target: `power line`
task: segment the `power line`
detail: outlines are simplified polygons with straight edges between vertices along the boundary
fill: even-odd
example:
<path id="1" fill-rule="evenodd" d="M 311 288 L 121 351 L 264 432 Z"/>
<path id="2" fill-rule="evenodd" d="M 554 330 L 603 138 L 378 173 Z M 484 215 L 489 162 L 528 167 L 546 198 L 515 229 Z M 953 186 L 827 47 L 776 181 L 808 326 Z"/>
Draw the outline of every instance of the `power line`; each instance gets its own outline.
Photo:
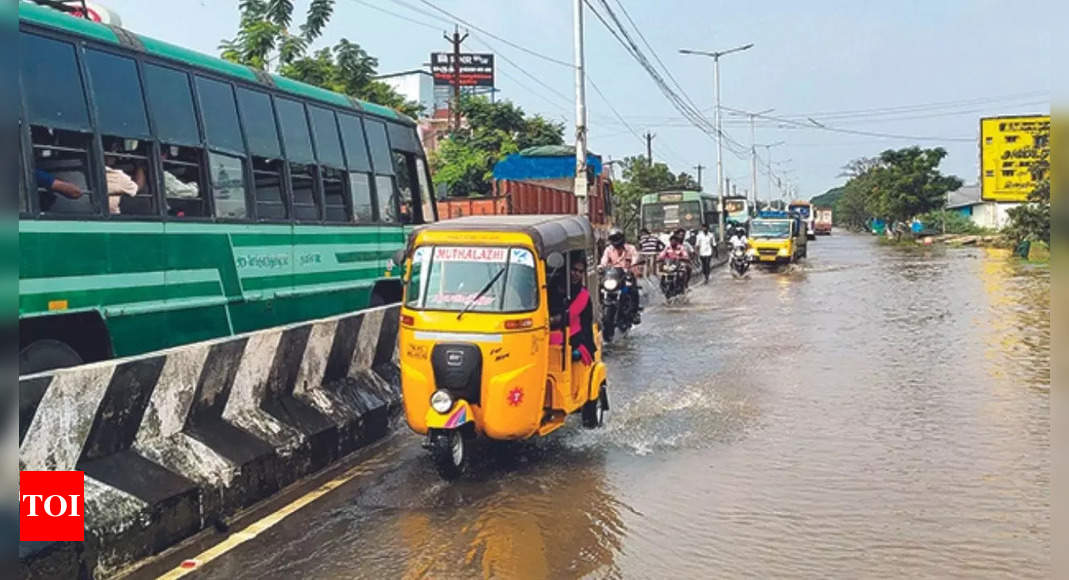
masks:
<path id="1" fill-rule="evenodd" d="M 533 56 L 571 69 L 575 68 L 573 64 L 535 51 L 496 35 L 461 18 L 435 5 L 427 0 L 418 0 L 423 4 L 453 20 L 507 45 Z M 402 0 L 390 0 L 398 4 L 405 5 L 411 9 L 415 9 Z"/>
<path id="2" fill-rule="evenodd" d="M 639 63 L 651 78 L 662 93 L 681 114 L 696 127 L 713 137 L 718 130 L 694 107 L 681 97 L 671 88 L 645 55 L 629 33 L 606 0 L 600 0 L 601 6 L 608 17 L 615 25 L 615 30 L 620 34 L 613 34 L 622 45 L 627 53 Z M 745 147 L 722 131 L 721 136 L 729 143 L 728 149 L 740 159 L 744 159 Z M 604 19 L 598 19 L 612 31 L 613 27 Z M 591 0 L 584 0 L 589 7 Z"/>
<path id="3" fill-rule="evenodd" d="M 439 30 L 439 26 L 431 24 L 393 12 L 371 3 L 364 0 L 349 0 L 375 10 L 418 25 L 437 31 Z"/>
<path id="4" fill-rule="evenodd" d="M 588 75 L 587 79 L 595 91 L 601 98 L 616 117 L 628 130 L 634 136 L 641 141 L 642 137 L 628 124 L 607 98 L 595 82 Z"/>
<path id="5" fill-rule="evenodd" d="M 753 116 L 777 121 L 801 127 L 841 133 L 906 140 L 924 141 L 961 142 L 975 142 L 976 138 L 954 137 L 911 136 L 845 129 L 833 127 L 824 124 L 818 123 L 810 119 L 811 123 L 807 124 L 789 119 L 762 114 Z M 737 109 L 723 107 L 724 109 L 738 113 L 749 114 L 748 112 Z"/>

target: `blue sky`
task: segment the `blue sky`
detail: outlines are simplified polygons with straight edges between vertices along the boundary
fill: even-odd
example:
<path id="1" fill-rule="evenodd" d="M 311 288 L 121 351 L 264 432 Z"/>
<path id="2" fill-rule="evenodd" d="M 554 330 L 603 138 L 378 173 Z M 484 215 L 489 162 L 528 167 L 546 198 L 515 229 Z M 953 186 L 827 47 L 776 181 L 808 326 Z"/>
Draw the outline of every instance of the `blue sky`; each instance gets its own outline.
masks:
<path id="1" fill-rule="evenodd" d="M 800 197 L 808 198 L 842 182 L 838 171 L 846 161 L 890 148 L 918 144 L 943 146 L 950 152 L 942 168 L 972 183 L 977 180 L 979 116 L 1049 112 L 1052 58 L 1048 27 L 1041 22 L 1052 5 L 1048 1 L 942 0 L 887 2 L 827 1 L 779 1 L 619 0 L 688 96 L 712 120 L 712 61 L 677 53 L 680 48 L 719 50 L 753 42 L 754 48 L 721 60 L 723 106 L 741 110 L 776 109 L 771 115 L 806 124 L 808 117 L 836 129 L 936 139 L 923 141 L 841 133 L 771 121 L 758 121 L 757 143 L 787 142 L 772 150 L 776 172 L 798 184 Z M 706 189 L 714 188 L 715 141 L 684 121 L 647 75 L 587 9 L 586 57 L 589 76 L 609 101 L 587 86 L 591 149 L 613 159 L 643 153 L 646 145 L 632 133 L 654 132 L 654 157 L 678 172 L 704 164 Z M 380 61 L 380 74 L 416 68 L 428 61 L 430 52 L 448 49 L 440 31 L 452 28 L 420 0 L 337 0 L 336 12 L 320 43 L 324 45 L 343 37 L 360 44 Z M 570 0 L 436 0 L 435 5 L 513 43 L 564 62 L 572 59 L 572 4 Z M 103 0 L 120 14 L 126 28 L 216 55 L 219 40 L 233 35 L 238 22 L 237 0 Z M 511 99 L 529 112 L 566 122 L 569 136 L 573 130 L 573 70 L 532 56 L 472 29 L 466 50 L 497 52 L 499 97 Z M 739 116 L 725 116 L 725 132 L 746 148 L 743 160 L 724 149 L 725 174 L 742 188 L 750 188 L 749 125 Z M 619 18 L 627 24 L 617 0 L 608 0 Z M 761 197 L 767 193 L 767 176 L 758 177 Z M 303 12 L 309 1 L 296 0 L 297 12 Z M 423 25 L 382 12 L 401 14 Z M 610 104 L 630 127 L 620 123 Z"/>

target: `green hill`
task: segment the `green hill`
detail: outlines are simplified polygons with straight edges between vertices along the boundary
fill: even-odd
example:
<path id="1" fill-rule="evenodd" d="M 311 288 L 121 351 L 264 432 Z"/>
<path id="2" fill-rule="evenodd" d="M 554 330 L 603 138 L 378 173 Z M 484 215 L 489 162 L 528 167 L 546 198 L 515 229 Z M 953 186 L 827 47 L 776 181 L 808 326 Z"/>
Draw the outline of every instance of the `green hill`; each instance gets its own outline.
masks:
<path id="1" fill-rule="evenodd" d="M 814 206 L 827 207 L 834 207 L 839 199 L 844 195 L 844 187 L 835 187 L 820 195 L 814 196 L 810 201 Z"/>

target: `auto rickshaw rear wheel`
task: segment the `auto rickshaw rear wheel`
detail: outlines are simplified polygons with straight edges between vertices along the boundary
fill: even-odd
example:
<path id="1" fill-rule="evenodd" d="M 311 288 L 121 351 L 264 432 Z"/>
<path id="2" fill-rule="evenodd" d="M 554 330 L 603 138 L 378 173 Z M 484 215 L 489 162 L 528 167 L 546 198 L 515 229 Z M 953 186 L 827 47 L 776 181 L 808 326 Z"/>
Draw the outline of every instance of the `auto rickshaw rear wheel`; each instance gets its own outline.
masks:
<path id="1" fill-rule="evenodd" d="M 597 399 L 589 401 L 582 406 L 582 421 L 585 428 L 592 429 L 600 427 L 604 424 L 604 416 L 605 412 L 608 408 L 607 389 L 606 384 L 603 382 L 599 390 L 599 395 Z"/>
<path id="2" fill-rule="evenodd" d="M 467 453 L 465 437 L 461 431 L 453 429 L 439 431 L 431 435 L 431 453 L 436 468 L 443 479 L 452 480 L 458 478 L 465 471 L 467 464 Z"/>

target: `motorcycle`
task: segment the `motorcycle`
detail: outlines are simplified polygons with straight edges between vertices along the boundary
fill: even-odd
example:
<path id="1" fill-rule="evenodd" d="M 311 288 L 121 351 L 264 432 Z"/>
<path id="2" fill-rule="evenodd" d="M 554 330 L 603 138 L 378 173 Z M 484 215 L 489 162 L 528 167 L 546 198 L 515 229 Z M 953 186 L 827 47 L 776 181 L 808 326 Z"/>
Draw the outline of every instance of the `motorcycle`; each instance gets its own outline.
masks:
<path id="1" fill-rule="evenodd" d="M 730 257 L 730 267 L 733 274 L 737 277 L 741 277 L 746 274 L 750 266 L 750 260 L 744 248 L 740 247 L 736 247 L 732 249 Z"/>
<path id="2" fill-rule="evenodd" d="M 633 281 L 625 269 L 617 267 L 604 269 L 600 287 L 600 296 L 602 308 L 602 321 L 601 328 L 605 342 L 611 342 L 617 330 L 623 333 L 628 332 L 634 323 L 634 313 L 637 308 L 637 290 Z"/>
<path id="3" fill-rule="evenodd" d="M 686 289 L 685 284 L 685 265 L 683 261 L 678 259 L 670 259 L 663 264 L 660 277 L 660 284 L 661 290 L 667 301 L 677 296 L 684 294 Z"/>

